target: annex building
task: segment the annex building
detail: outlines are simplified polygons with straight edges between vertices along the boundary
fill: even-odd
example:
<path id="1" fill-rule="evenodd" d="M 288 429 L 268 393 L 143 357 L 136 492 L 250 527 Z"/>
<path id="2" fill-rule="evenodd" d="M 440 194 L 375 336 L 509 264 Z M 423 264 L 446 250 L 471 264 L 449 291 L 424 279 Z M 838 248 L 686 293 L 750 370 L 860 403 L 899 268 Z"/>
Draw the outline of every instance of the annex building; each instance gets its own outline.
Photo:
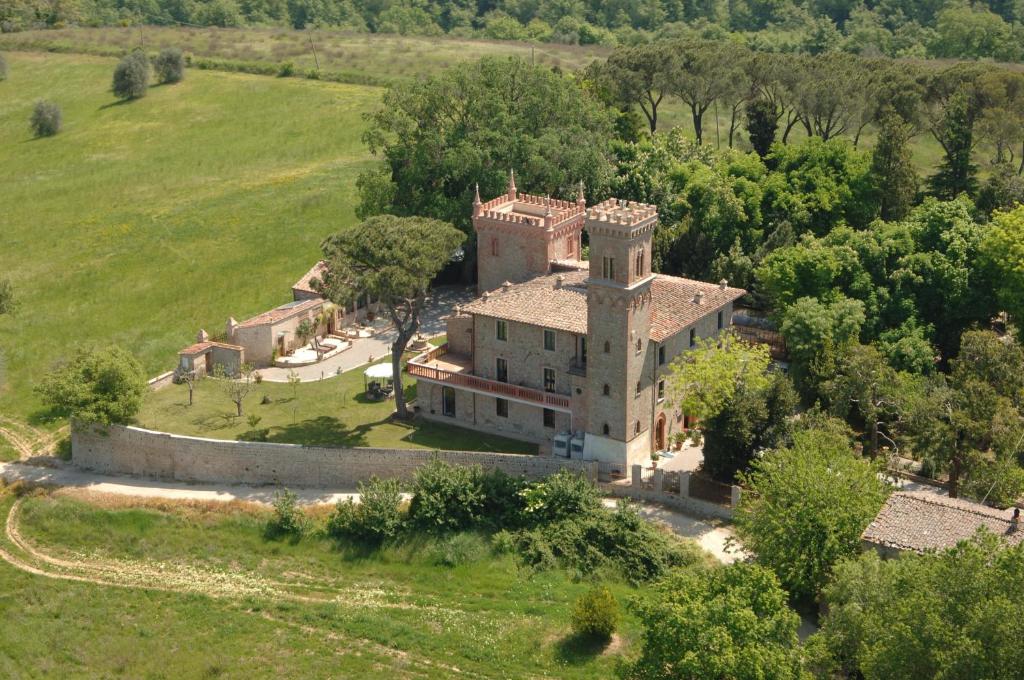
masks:
<path id="1" fill-rule="evenodd" d="M 612 199 L 588 207 L 581 187 L 575 203 L 519 193 L 511 174 L 507 193 L 483 203 L 478 192 L 473 204 L 473 225 L 478 237 L 478 298 L 448 317 L 447 344 L 412 359 L 407 370 L 418 379 L 417 402 L 421 416 L 538 443 L 558 454 L 606 463 L 623 472 L 669 446 L 669 437 L 684 426 L 684 415 L 666 408 L 666 376 L 673 359 L 697 345 L 697 339 L 715 336 L 732 323 L 732 306 L 745 290 L 654 273 L 651 269 L 652 237 L 658 223 L 656 206 Z M 582 231 L 589 236 L 589 261 L 582 259 Z"/>

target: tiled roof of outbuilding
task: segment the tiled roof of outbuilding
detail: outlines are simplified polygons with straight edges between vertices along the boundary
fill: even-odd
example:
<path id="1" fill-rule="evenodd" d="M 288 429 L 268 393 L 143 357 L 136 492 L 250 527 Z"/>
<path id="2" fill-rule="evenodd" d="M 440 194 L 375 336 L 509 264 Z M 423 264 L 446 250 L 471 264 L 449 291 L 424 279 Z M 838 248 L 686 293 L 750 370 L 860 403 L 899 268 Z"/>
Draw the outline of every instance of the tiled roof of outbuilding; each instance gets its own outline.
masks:
<path id="1" fill-rule="evenodd" d="M 973 536 L 981 526 L 1004 537 L 1012 544 L 1019 543 L 1024 537 L 1024 528 L 1015 532 L 1011 531 L 1011 510 L 1001 511 L 987 506 L 958 499 L 952 499 L 932 492 L 894 492 L 862 535 L 864 542 L 898 550 L 920 552 L 945 549 Z"/>
<path id="2" fill-rule="evenodd" d="M 587 333 L 587 316 L 586 283 L 589 273 L 586 269 L 539 277 L 523 283 L 510 285 L 507 289 L 497 289 L 463 307 L 466 312 L 557 329 L 579 334 Z M 650 338 L 658 342 L 663 342 L 712 311 L 742 296 L 745 290 L 658 274 L 652 284 L 652 297 L 653 305 Z M 697 292 L 703 293 L 702 303 L 696 302 Z M 560 287 L 557 280 L 560 275 L 563 279 Z"/>
<path id="3" fill-rule="evenodd" d="M 288 303 L 241 322 L 237 327 L 248 327 L 275 323 L 289 318 L 307 310 L 323 305 L 323 299 L 317 298 Z"/>
<path id="4" fill-rule="evenodd" d="M 322 280 L 326 267 L 326 263 L 321 260 L 316 264 L 297 282 L 292 286 L 292 290 L 320 295 L 320 293 L 312 288 L 311 282 L 314 278 Z"/>

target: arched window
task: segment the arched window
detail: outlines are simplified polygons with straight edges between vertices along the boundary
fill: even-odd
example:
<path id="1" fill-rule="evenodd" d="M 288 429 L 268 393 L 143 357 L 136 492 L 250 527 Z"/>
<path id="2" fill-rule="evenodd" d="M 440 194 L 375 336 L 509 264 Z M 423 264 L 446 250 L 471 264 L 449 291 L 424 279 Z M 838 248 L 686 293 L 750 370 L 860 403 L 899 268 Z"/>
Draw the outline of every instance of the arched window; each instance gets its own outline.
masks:
<path id="1" fill-rule="evenodd" d="M 637 420 L 635 424 L 634 433 L 634 434 L 639 435 L 641 430 L 641 425 L 639 420 Z"/>
<path id="2" fill-rule="evenodd" d="M 603 426 L 603 434 L 607 436 L 608 435 L 610 434 L 610 430 L 609 426 L 606 422 Z"/>
<path id="3" fill-rule="evenodd" d="M 635 391 L 635 397 L 639 397 L 641 393 L 641 382 L 637 380 Z"/>
<path id="4" fill-rule="evenodd" d="M 609 341 L 605 341 L 604 346 L 604 353 L 610 353 L 610 343 Z"/>
<path id="5" fill-rule="evenodd" d="M 492 236 L 491 245 L 491 252 L 492 256 L 499 256 L 499 243 L 498 238 Z"/>
<path id="6" fill-rule="evenodd" d="M 610 396 L 610 387 L 608 384 L 604 384 L 603 389 L 603 395 L 606 396 Z"/>
<path id="7" fill-rule="evenodd" d="M 641 339 L 637 339 L 636 344 L 636 352 L 639 354 L 642 350 L 642 341 Z"/>

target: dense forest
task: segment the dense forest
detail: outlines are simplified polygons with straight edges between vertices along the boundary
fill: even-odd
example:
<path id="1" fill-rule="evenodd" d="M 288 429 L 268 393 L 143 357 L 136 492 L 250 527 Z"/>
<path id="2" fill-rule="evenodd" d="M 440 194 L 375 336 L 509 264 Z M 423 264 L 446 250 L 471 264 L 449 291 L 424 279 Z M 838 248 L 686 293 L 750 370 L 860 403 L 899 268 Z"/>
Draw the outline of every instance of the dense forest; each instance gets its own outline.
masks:
<path id="1" fill-rule="evenodd" d="M 871 56 L 988 59 L 1014 62 L 1024 60 L 1024 0 L 867 0 L 501 0 L 13 0 L 0 4 L 0 29 L 7 31 L 77 25 L 93 26 L 144 23 L 231 27 L 242 26 L 340 27 L 351 30 L 410 35 L 437 35 L 576 44 L 635 45 L 661 38 L 694 37 L 729 40 L 761 51 L 818 53 L 841 51 Z"/>

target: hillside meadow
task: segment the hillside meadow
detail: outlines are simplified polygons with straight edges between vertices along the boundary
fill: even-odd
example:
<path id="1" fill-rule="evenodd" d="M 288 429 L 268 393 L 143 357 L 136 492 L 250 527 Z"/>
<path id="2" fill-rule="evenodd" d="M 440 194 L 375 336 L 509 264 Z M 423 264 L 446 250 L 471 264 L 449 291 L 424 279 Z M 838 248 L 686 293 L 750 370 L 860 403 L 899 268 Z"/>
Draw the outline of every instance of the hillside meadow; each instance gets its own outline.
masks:
<path id="1" fill-rule="evenodd" d="M 117 342 L 137 355 L 151 374 L 171 368 L 176 351 L 192 340 L 200 326 L 219 333 L 230 314 L 241 319 L 289 299 L 289 287 L 316 259 L 321 238 L 352 223 L 355 177 L 371 161 L 361 141 L 363 114 L 379 100 L 379 88 L 190 69 L 182 84 L 152 87 L 144 99 L 120 104 L 109 91 L 114 59 L 80 55 L 8 52 L 9 77 L 0 86 L 0 271 L 11 277 L 21 304 L 15 315 L 0 319 L 4 387 L 0 387 L 0 413 L 25 418 L 39 409 L 31 387 L 54 362 L 79 347 Z M 63 110 L 64 130 L 54 138 L 32 139 L 27 122 L 35 100 L 54 100 Z"/>

